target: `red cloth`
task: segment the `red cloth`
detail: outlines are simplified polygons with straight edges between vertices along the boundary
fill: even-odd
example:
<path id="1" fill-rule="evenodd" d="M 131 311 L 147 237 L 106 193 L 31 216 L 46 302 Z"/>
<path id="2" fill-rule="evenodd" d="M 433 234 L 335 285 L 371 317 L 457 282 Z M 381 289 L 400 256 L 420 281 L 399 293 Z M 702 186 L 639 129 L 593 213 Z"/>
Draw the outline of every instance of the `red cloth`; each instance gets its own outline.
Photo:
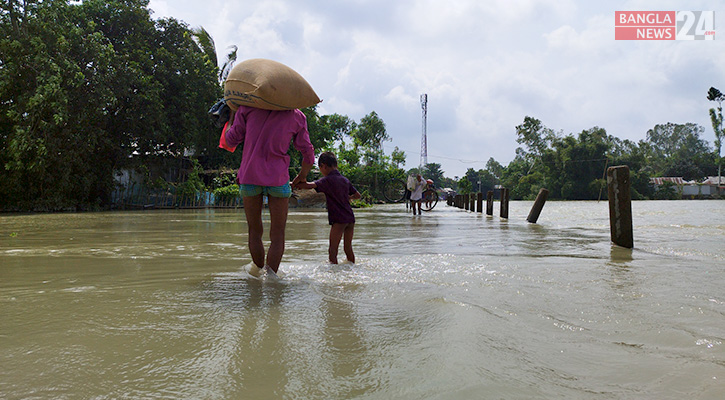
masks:
<path id="1" fill-rule="evenodd" d="M 226 137 L 226 132 L 229 126 L 229 122 L 227 121 L 224 126 L 222 130 L 221 137 L 220 135 L 219 148 L 221 148 L 230 151 L 230 152 L 234 152 L 236 148 L 236 146 L 232 147 L 227 144 Z"/>

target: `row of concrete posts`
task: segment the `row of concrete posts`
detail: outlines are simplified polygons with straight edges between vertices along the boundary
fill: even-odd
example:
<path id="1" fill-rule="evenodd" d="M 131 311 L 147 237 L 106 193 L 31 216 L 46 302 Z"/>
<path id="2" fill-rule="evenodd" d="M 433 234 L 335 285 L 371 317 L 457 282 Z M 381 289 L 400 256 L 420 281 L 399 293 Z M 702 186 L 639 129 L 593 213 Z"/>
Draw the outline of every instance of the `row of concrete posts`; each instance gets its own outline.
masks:
<path id="1" fill-rule="evenodd" d="M 448 197 L 447 204 L 453 206 L 470 211 L 483 213 L 483 193 L 479 192 L 477 193 L 457 195 L 453 197 Z M 536 223 L 545 203 L 549 193 L 547 189 L 541 188 L 539 193 L 526 220 L 531 223 Z M 509 189 L 501 187 L 500 192 L 501 196 L 500 203 L 500 217 L 506 219 L 509 217 Z M 488 191 L 486 197 L 486 215 L 493 216 L 494 203 L 494 191 Z"/>
<path id="2" fill-rule="evenodd" d="M 618 166 L 608 168 L 607 173 L 611 239 L 614 244 L 628 248 L 633 248 L 633 236 L 630 187 L 630 175 L 628 166 Z M 474 212 L 483 213 L 483 192 L 468 194 L 460 194 L 447 199 L 448 205 Z M 541 188 L 527 218 L 529 223 L 536 223 L 547 199 L 549 191 L 545 188 Z M 508 219 L 509 213 L 509 189 L 502 188 L 500 194 L 500 218 Z M 486 195 L 486 215 L 493 216 L 494 191 L 488 191 Z"/>

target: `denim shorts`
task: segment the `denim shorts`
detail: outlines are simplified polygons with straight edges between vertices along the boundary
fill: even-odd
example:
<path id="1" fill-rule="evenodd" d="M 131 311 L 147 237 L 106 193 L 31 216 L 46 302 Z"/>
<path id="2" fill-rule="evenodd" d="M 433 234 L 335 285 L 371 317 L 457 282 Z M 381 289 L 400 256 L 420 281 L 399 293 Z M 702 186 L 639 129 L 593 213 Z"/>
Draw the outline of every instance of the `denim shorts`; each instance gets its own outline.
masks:
<path id="1" fill-rule="evenodd" d="M 264 186 L 249 184 L 239 184 L 241 195 L 244 197 L 250 197 L 257 196 L 261 194 L 269 197 L 282 198 L 289 198 L 291 195 L 291 187 L 289 182 L 285 184 L 280 186 Z"/>

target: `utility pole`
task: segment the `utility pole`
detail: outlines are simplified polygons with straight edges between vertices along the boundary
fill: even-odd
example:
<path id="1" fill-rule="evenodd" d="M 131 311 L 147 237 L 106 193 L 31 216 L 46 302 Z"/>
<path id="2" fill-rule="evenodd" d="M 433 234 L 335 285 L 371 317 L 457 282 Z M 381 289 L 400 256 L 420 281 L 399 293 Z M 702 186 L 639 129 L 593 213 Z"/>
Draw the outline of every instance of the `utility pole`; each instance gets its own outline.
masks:
<path id="1" fill-rule="evenodd" d="M 419 171 L 422 175 L 423 168 L 427 166 L 428 162 L 427 161 L 427 103 L 428 99 L 427 94 L 421 94 L 420 99 L 422 110 L 422 132 L 421 145 L 420 160 Z"/>

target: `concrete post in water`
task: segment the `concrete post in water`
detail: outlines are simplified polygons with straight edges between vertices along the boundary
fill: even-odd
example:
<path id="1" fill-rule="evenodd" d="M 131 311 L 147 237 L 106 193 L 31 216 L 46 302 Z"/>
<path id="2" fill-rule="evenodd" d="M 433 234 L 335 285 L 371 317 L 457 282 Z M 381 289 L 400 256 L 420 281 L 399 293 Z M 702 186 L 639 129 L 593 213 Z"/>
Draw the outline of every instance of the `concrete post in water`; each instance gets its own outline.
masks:
<path id="1" fill-rule="evenodd" d="M 536 223 L 545 203 L 548 196 L 549 191 L 545 188 L 541 188 L 539 192 L 527 218 L 527 221 L 531 223 Z"/>
<path id="2" fill-rule="evenodd" d="M 470 201 L 469 210 L 473 212 L 475 212 L 475 201 L 476 197 L 475 193 L 472 193 L 470 196 Z"/>
<path id="3" fill-rule="evenodd" d="M 493 205 L 494 199 L 493 201 L 494 192 L 492 191 L 488 191 L 487 193 L 486 208 L 486 215 L 488 215 L 492 216 L 493 214 Z"/>
<path id="4" fill-rule="evenodd" d="M 631 184 L 629 166 L 621 166 L 609 167 L 607 171 L 607 180 L 609 203 L 611 241 L 617 245 L 627 248 L 633 248 L 633 236 L 630 185 Z"/>
<path id="5" fill-rule="evenodd" d="M 477 206 L 476 208 L 478 213 L 482 213 L 483 212 L 482 208 L 483 200 L 483 194 L 482 192 L 478 192 L 477 195 Z"/>
<path id="6" fill-rule="evenodd" d="M 501 188 L 501 193 L 500 216 L 502 218 L 508 219 L 509 209 L 509 189 L 505 188 Z"/>
<path id="7" fill-rule="evenodd" d="M 464 208 L 465 210 L 469 210 L 470 200 L 469 201 L 470 196 L 468 193 L 466 194 L 464 194 L 463 203 L 464 201 Z"/>

